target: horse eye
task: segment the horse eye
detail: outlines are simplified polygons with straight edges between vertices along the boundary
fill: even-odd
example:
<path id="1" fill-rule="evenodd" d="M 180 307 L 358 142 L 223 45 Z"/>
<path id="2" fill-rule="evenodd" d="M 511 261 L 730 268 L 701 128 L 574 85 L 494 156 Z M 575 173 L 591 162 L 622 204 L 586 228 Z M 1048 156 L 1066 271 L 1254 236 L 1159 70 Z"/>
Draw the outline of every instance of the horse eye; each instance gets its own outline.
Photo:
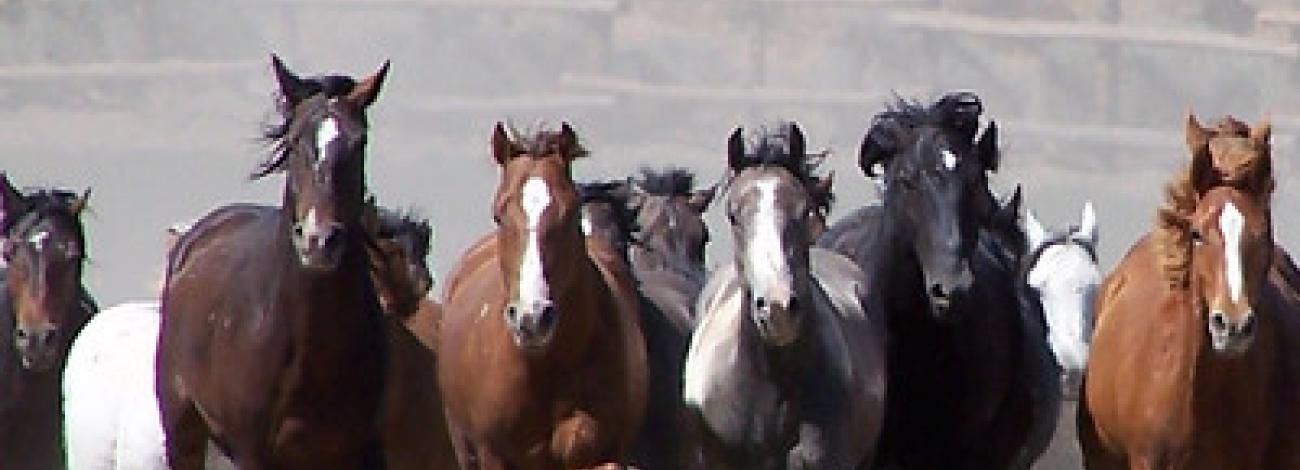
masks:
<path id="1" fill-rule="evenodd" d="M 1204 244 L 1204 238 L 1200 230 L 1193 229 L 1191 232 L 1191 239 L 1194 244 L 1198 246 Z"/>

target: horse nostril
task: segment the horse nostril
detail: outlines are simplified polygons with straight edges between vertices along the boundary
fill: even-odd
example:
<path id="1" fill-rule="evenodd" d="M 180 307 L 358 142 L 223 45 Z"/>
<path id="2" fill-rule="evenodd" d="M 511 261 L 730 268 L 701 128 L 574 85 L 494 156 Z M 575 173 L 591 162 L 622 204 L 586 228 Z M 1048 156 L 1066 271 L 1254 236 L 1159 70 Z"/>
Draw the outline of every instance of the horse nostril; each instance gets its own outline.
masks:
<path id="1" fill-rule="evenodd" d="M 755 308 L 762 310 L 767 307 L 767 302 L 765 298 L 761 296 L 755 298 Z"/>
<path id="2" fill-rule="evenodd" d="M 942 285 L 936 283 L 931 286 L 930 291 L 931 296 L 937 298 L 946 298 L 947 296 L 945 290 Z"/>
<path id="3" fill-rule="evenodd" d="M 540 317 L 538 321 L 538 326 L 541 331 L 547 331 L 553 327 L 556 321 L 555 307 L 549 305 L 544 307 L 540 313 Z"/>
<path id="4" fill-rule="evenodd" d="M 293 234 L 298 237 L 302 237 L 304 233 L 303 225 L 299 224 L 295 224 L 293 227 Z"/>
<path id="5" fill-rule="evenodd" d="M 1255 317 L 1253 314 L 1247 314 L 1243 319 L 1239 327 L 1239 333 L 1242 335 L 1246 335 L 1248 336 L 1252 334 L 1256 324 Z"/>
<path id="6" fill-rule="evenodd" d="M 1211 323 L 1211 327 L 1217 330 L 1223 330 L 1227 329 L 1227 322 L 1226 315 L 1222 312 L 1213 312 L 1210 317 Z"/>
<path id="7" fill-rule="evenodd" d="M 516 322 L 518 317 L 518 310 L 516 306 L 512 305 L 506 308 L 506 315 L 508 320 L 512 323 Z"/>

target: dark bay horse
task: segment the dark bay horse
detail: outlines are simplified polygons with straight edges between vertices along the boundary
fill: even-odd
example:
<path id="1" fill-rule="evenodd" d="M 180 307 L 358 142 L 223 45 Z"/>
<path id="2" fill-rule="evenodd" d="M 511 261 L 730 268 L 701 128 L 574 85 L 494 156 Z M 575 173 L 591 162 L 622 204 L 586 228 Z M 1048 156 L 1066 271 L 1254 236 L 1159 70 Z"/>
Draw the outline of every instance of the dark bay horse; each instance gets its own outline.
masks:
<path id="1" fill-rule="evenodd" d="M 426 296 L 433 284 L 427 260 L 432 234 L 431 224 L 413 215 L 377 207 L 369 224 L 375 236 L 371 254 L 372 276 L 389 325 L 389 365 L 383 417 L 384 442 L 388 469 L 435 470 L 456 468 L 457 463 L 447 430 L 440 393 L 437 387 L 437 362 L 433 340 L 442 307 Z"/>
<path id="2" fill-rule="evenodd" d="M 868 176 L 882 175 L 883 203 L 859 209 L 831 227 L 818 244 L 851 257 L 867 273 L 868 295 L 885 311 L 890 331 L 889 380 L 890 399 L 876 467 L 985 469 L 1027 467 L 1048 440 L 1034 434 L 1049 433 L 1056 416 L 1059 393 L 1040 308 L 1016 274 L 1027 245 L 1017 225 L 1019 201 L 1015 196 L 1003 211 L 988 188 L 988 173 L 998 169 L 997 126 L 990 124 L 980 133 L 981 101 L 973 93 L 949 93 L 928 106 L 902 99 L 876 116 L 862 144 L 859 163 Z"/>
<path id="3" fill-rule="evenodd" d="M 1281 261 L 1287 271 L 1295 268 L 1277 248 L 1272 237 L 1271 197 L 1274 186 L 1270 144 L 1271 127 L 1266 121 L 1252 129 L 1242 125 L 1205 129 L 1189 114 L 1185 125 L 1191 162 L 1167 187 L 1165 204 L 1157 211 L 1156 227 L 1133 246 L 1103 283 L 1096 305 L 1096 329 L 1079 409 L 1078 432 L 1088 469 L 1261 469 L 1300 468 L 1300 445 L 1296 438 L 1300 409 L 1299 300 L 1283 272 L 1272 265 Z"/>
<path id="4" fill-rule="evenodd" d="M 698 451 L 690 433 L 684 432 L 687 416 L 681 396 L 684 360 L 693 323 L 693 306 L 705 279 L 704 253 L 709 234 L 702 215 L 714 197 L 716 185 L 695 190 L 694 175 L 685 169 L 670 168 L 662 170 L 643 169 L 638 177 L 623 181 L 582 184 L 579 188 L 583 198 L 583 223 L 588 232 L 609 242 L 628 257 L 641 299 L 641 325 L 646 341 L 649 376 L 649 390 L 646 416 L 630 455 L 631 462 L 638 468 L 653 470 L 693 468 L 698 465 Z"/>
<path id="5" fill-rule="evenodd" d="M 635 287 L 625 264 L 607 243 L 585 237 L 580 226 L 580 199 L 571 175 L 572 161 L 586 154 L 570 125 L 513 139 L 501 123 L 494 129 L 491 150 L 502 174 L 491 209 L 499 229 L 469 249 L 449 274 L 443 322 L 438 334 L 438 376 L 453 440 L 462 468 L 503 469 L 569 469 L 616 467 L 636 436 L 645 407 L 647 388 L 646 358 Z"/>
<path id="6" fill-rule="evenodd" d="M 225 206 L 208 214 L 182 235 L 171 252 L 161 306 L 156 383 L 170 466 L 194 470 L 203 467 L 206 440 L 210 437 L 240 468 L 374 468 L 383 466 L 379 419 L 386 368 L 387 329 L 371 279 L 367 251 L 371 239 L 361 221 L 365 203 L 364 164 L 368 107 L 375 102 L 387 72 L 387 63 L 375 74 L 357 82 L 342 75 L 302 80 L 273 57 L 273 66 L 282 98 L 283 124 L 269 129 L 266 136 L 275 141 L 275 153 L 253 176 L 287 173 L 282 207 L 271 212 L 249 205 Z"/>
<path id="7" fill-rule="evenodd" d="M 842 256 L 810 246 L 814 180 L 806 160 L 804 135 L 795 123 L 783 123 L 779 129 L 762 132 L 747 146 L 741 128 L 732 133 L 728 143 L 728 164 L 731 175 L 726 192 L 726 210 L 735 244 L 734 260 L 711 274 L 697 305 L 698 324 L 688 351 L 683 394 L 700 438 L 707 469 L 851 469 L 870 466 L 883 420 L 885 401 L 886 332 L 883 317 L 872 315 L 866 306 L 864 273 Z"/>
<path id="8" fill-rule="evenodd" d="M 0 172 L 0 281 L 0 449 L 0 467 L 27 469 L 63 469 L 64 465 L 62 430 L 63 410 L 61 397 L 62 371 L 71 342 L 98 309 L 82 284 L 82 272 L 86 254 L 86 245 L 80 215 L 85 207 L 89 193 L 78 194 L 55 189 L 37 189 L 21 192 L 14 188 L 5 174 Z"/>

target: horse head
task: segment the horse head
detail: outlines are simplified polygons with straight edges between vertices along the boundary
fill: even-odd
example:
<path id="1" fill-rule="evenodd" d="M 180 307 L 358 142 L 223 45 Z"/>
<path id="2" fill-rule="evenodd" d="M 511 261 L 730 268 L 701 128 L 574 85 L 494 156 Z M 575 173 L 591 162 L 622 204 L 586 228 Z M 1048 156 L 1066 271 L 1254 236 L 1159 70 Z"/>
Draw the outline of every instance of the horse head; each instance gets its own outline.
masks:
<path id="1" fill-rule="evenodd" d="M 507 302 L 504 312 L 506 323 L 517 345 L 526 351 L 543 351 L 551 342 L 564 313 L 557 310 L 556 298 L 574 288 L 573 263 L 586 257 L 584 236 L 580 226 L 581 200 L 571 175 L 571 162 L 587 154 L 573 129 L 565 122 L 558 131 L 542 131 L 527 137 L 511 138 L 503 124 L 497 123 L 492 138 L 492 153 L 502 172 L 493 205 L 499 236 L 500 267 L 505 283 Z"/>
<path id="2" fill-rule="evenodd" d="M 388 62 L 384 63 L 375 74 L 359 81 L 343 76 L 301 78 L 288 69 L 278 57 L 272 56 L 273 67 L 280 91 L 283 123 L 269 128 L 263 137 L 274 142 L 274 154 L 252 177 L 259 178 L 278 171 L 286 172 L 285 210 L 289 211 L 292 242 L 301 265 L 312 270 L 333 270 L 339 265 L 349 232 L 357 228 L 364 206 L 364 154 L 368 131 L 367 109 L 375 102 L 388 71 Z"/>
<path id="3" fill-rule="evenodd" d="M 860 149 L 859 165 L 868 177 L 882 177 L 885 216 L 894 226 L 894 240 L 905 245 L 903 251 L 917 260 L 924 279 L 924 288 L 936 317 L 945 317 L 954 297 L 961 295 L 971 287 L 972 275 L 969 258 L 976 241 L 978 229 L 998 208 L 987 188 L 987 173 L 997 170 L 999 156 L 996 125 L 991 122 L 977 138 L 982 105 L 977 95 L 961 92 L 946 95 L 928 107 L 902 99 L 875 117 Z"/>
<path id="4" fill-rule="evenodd" d="M 747 147 L 741 128 L 737 128 L 730 137 L 728 145 L 729 181 L 725 208 L 734 239 L 735 266 L 743 285 L 748 312 L 764 341 L 775 346 L 789 345 L 798 339 L 810 306 L 811 278 L 809 272 L 809 257 L 814 199 L 811 193 L 817 184 L 807 160 L 804 135 L 795 123 L 787 123 L 774 130 L 762 130 Z"/>
<path id="5" fill-rule="evenodd" d="M 58 364 L 80 325 L 83 298 L 81 280 L 86 251 L 85 240 L 80 217 L 89 197 L 89 190 L 81 194 L 56 190 L 39 190 L 24 194 L 15 189 L 4 174 L 0 172 L 0 238 L 6 270 L 4 281 L 9 294 L 14 317 L 12 341 L 24 368 L 35 371 L 49 370 Z"/>

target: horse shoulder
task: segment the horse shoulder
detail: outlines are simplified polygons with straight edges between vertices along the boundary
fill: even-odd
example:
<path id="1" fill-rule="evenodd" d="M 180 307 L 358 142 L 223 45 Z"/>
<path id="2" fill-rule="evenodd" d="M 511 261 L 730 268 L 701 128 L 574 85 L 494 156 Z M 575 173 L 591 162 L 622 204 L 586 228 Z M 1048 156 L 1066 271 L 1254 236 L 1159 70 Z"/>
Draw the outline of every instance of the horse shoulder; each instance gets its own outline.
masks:
<path id="1" fill-rule="evenodd" d="M 451 299 L 457 292 L 465 278 L 476 272 L 485 263 L 495 260 L 497 255 L 498 236 L 495 231 L 480 238 L 472 244 L 470 248 L 466 250 L 457 263 L 449 270 L 443 296 L 445 300 Z"/>
<path id="2" fill-rule="evenodd" d="M 822 362 L 834 371 L 841 386 L 847 387 L 851 401 L 846 408 L 859 412 L 851 421 L 858 431 L 868 431 L 872 442 L 882 423 L 886 388 L 887 327 L 877 312 L 871 312 L 866 301 L 866 277 L 852 261 L 837 253 L 815 248 L 810 253 L 812 272 L 820 292 L 818 335 L 828 356 Z"/>

